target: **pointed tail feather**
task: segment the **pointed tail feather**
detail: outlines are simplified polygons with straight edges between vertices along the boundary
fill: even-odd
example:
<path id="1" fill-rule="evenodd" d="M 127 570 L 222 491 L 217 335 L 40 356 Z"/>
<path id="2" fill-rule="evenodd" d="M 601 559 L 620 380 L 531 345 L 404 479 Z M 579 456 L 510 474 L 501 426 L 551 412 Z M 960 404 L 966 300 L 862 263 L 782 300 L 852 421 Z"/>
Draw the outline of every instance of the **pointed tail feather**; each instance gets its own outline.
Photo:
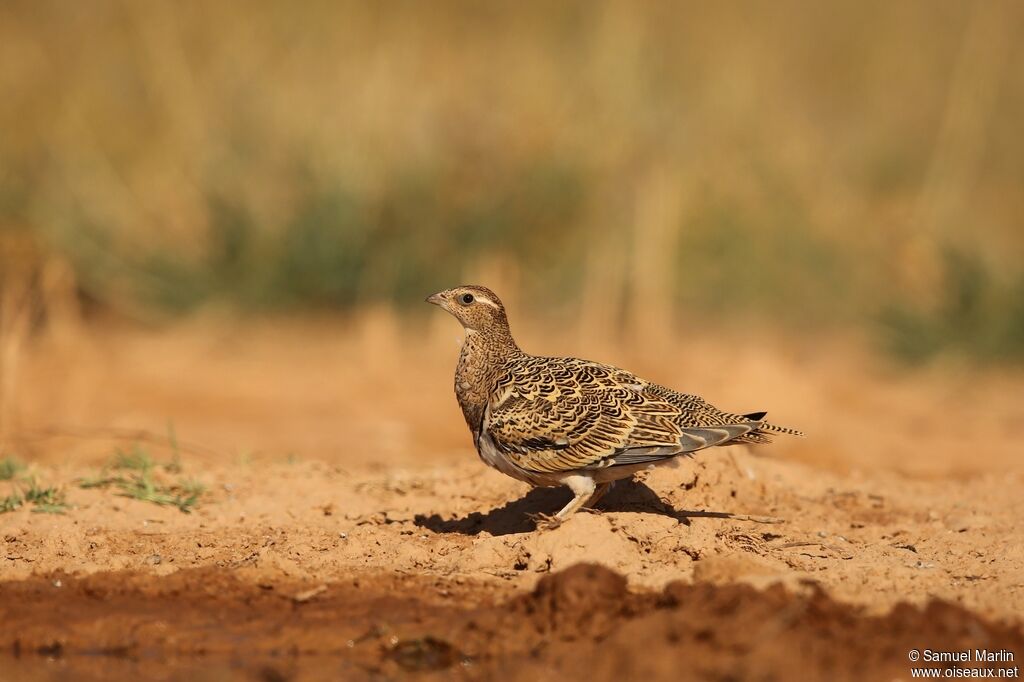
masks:
<path id="1" fill-rule="evenodd" d="M 751 433 L 745 435 L 743 439 L 748 442 L 767 443 L 772 442 L 771 435 L 776 434 L 792 435 L 802 437 L 806 434 L 798 430 L 769 423 L 763 420 L 768 412 L 758 412 L 742 415 L 746 418 L 758 424 Z"/>
<path id="2" fill-rule="evenodd" d="M 801 437 L 805 436 L 805 434 L 798 430 L 773 424 L 762 422 L 760 427 L 756 430 L 759 432 L 790 435 Z"/>

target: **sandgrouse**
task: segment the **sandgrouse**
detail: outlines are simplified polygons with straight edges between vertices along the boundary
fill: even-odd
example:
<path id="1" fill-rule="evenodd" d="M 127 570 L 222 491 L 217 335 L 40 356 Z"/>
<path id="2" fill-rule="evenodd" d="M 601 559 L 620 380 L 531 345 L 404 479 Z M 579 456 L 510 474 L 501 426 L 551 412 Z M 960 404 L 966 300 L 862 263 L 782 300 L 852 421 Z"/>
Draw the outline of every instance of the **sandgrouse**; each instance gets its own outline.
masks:
<path id="1" fill-rule="evenodd" d="M 555 525 L 582 507 L 592 507 L 618 479 L 708 447 L 742 443 L 768 443 L 772 434 L 802 435 L 797 431 L 765 422 L 765 412 L 737 414 L 722 411 L 697 396 L 680 393 L 615 367 L 581 359 L 534 356 L 521 351 L 512 337 L 503 304 L 493 292 L 483 286 L 461 286 L 435 293 L 425 300 L 443 308 L 460 321 L 466 331 L 455 374 L 455 392 L 478 452 L 485 463 L 514 478 L 538 486 L 568 485 L 575 497 L 549 521 Z"/>

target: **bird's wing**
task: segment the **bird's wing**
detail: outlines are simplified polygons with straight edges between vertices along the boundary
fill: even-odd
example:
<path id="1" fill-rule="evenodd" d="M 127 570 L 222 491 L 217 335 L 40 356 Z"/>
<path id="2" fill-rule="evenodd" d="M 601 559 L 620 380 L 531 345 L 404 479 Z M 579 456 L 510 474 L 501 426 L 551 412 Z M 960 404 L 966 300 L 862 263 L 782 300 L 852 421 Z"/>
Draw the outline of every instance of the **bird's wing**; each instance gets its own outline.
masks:
<path id="1" fill-rule="evenodd" d="M 550 473 L 652 462 L 724 442 L 757 428 L 757 423 L 682 425 L 683 408 L 650 390 L 653 385 L 623 370 L 601 364 L 569 358 L 548 358 L 528 357 L 511 364 L 500 377 L 489 401 L 482 428 L 500 451 L 519 467 L 529 471 Z"/>

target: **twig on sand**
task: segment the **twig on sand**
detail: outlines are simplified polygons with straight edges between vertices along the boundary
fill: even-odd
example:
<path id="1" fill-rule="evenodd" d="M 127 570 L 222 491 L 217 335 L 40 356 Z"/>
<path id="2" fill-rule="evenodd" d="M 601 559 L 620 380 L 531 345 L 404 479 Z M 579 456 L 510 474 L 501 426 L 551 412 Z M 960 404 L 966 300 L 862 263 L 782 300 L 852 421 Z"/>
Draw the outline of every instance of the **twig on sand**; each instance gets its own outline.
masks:
<path id="1" fill-rule="evenodd" d="M 733 520 L 746 521 L 764 524 L 780 524 L 785 523 L 785 519 L 777 517 L 765 516 L 757 516 L 742 514 L 730 514 L 728 518 Z"/>
<path id="2" fill-rule="evenodd" d="M 778 547 L 779 550 L 801 547 L 818 547 L 836 553 L 842 559 L 847 560 L 853 558 L 853 553 L 834 545 L 817 542 L 798 541 L 787 543 Z"/>
<path id="3" fill-rule="evenodd" d="M 322 584 L 310 589 L 306 590 L 296 594 L 291 598 L 295 603 L 304 603 L 327 591 L 328 588 L 326 584 Z"/>

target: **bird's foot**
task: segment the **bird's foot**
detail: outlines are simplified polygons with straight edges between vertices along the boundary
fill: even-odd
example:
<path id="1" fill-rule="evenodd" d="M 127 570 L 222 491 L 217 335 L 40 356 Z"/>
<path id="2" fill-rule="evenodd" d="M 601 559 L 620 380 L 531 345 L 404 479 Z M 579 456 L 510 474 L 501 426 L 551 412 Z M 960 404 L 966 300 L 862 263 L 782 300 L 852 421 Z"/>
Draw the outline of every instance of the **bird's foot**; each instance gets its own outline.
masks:
<path id="1" fill-rule="evenodd" d="M 564 519 L 556 515 L 550 515 L 542 513 L 531 513 L 526 516 L 535 522 L 537 530 L 552 530 L 560 526 Z"/>

